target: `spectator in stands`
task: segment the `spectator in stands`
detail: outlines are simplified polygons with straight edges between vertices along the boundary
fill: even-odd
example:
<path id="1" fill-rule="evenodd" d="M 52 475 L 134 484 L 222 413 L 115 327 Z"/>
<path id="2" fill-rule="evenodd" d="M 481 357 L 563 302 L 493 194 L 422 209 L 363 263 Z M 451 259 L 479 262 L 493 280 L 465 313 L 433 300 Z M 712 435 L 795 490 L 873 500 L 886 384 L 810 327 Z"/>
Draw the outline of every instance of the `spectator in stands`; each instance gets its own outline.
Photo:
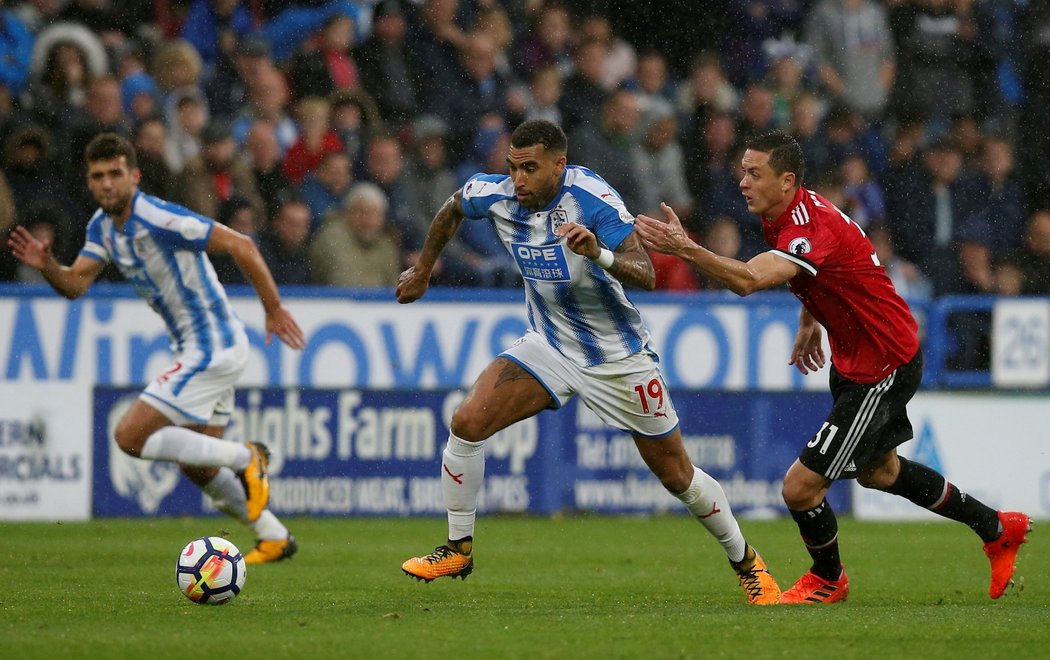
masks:
<path id="1" fill-rule="evenodd" d="M 81 25 L 66 23 L 56 23 L 43 30 L 38 36 L 33 47 L 27 103 L 36 119 L 52 131 L 60 132 L 80 115 L 92 80 L 106 73 L 106 53 L 98 37 Z"/>
<path id="2" fill-rule="evenodd" d="M 641 126 L 641 141 L 634 146 L 635 170 L 637 177 L 638 204 L 636 208 L 641 212 L 649 213 L 658 211 L 660 201 L 666 202 L 677 209 L 681 217 L 690 218 L 693 208 L 693 199 L 686 180 L 684 156 L 678 138 L 678 120 L 670 103 L 664 102 L 660 105 L 652 105 L 647 112 L 642 113 Z"/>
<path id="3" fill-rule="evenodd" d="M 299 130 L 298 139 L 289 149 L 284 158 L 283 173 L 291 182 L 299 184 L 305 176 L 316 169 L 325 153 L 343 150 L 343 146 L 338 134 L 331 125 L 331 105 L 327 99 L 319 97 L 307 97 L 297 102 L 295 112 Z"/>
<path id="4" fill-rule="evenodd" d="M 973 114 L 958 114 L 952 118 L 948 136 L 958 145 L 963 158 L 962 176 L 971 176 L 977 174 L 981 168 L 980 164 L 985 136 L 978 121 Z"/>
<path id="5" fill-rule="evenodd" d="M 1025 237 L 1025 246 L 1015 257 L 1023 278 L 1022 293 L 1036 295 L 1050 295 L 1050 211 L 1044 210 L 1038 210 L 1031 215 Z"/>
<path id="6" fill-rule="evenodd" d="M 1050 4 L 1043 2 L 1031 2 L 1020 8 L 1018 19 L 1019 47 L 1023 53 L 1022 79 L 1024 92 L 1018 124 L 1018 134 L 1024 137 L 1016 143 L 1020 165 L 1019 170 L 1025 185 L 1026 193 L 1032 208 L 1041 209 L 1050 208 L 1050 168 L 1046 167 L 1046 154 L 1050 153 L 1050 85 L 1046 85 L 1046 63 L 1050 61 L 1050 41 L 1044 37 L 1050 33 Z"/>
<path id="7" fill-rule="evenodd" d="M 259 215 L 263 213 L 264 205 L 257 188 L 254 176 L 249 166 L 236 156 L 236 145 L 227 123 L 218 121 L 207 124 L 202 134 L 202 149 L 200 155 L 190 160 L 179 176 L 179 201 L 188 208 L 211 219 L 217 217 L 220 205 L 235 195 L 241 195 L 251 203 Z"/>
<path id="8" fill-rule="evenodd" d="M 790 125 L 792 109 L 795 100 L 808 91 L 808 85 L 806 81 L 806 67 L 808 66 L 809 48 L 791 43 L 786 45 L 780 44 L 770 46 L 770 68 L 765 80 L 766 86 L 773 92 L 773 124 L 779 128 L 786 128 Z"/>
<path id="9" fill-rule="evenodd" d="M 197 88 L 187 87 L 174 91 L 168 103 L 171 107 L 172 114 L 166 116 L 166 122 L 169 128 L 166 158 L 173 172 L 177 174 L 181 172 L 188 161 L 198 156 L 201 149 L 201 137 L 204 127 L 208 124 L 209 112 L 203 95 Z"/>
<path id="10" fill-rule="evenodd" d="M 231 125 L 231 130 L 237 145 L 243 145 L 250 127 L 258 120 L 269 121 L 274 128 L 282 160 L 299 138 L 301 132 L 295 121 L 287 112 L 290 95 L 287 79 L 283 73 L 272 67 L 264 67 L 249 80 L 247 87 L 247 102 L 238 112 Z"/>
<path id="11" fill-rule="evenodd" d="M 742 87 L 750 80 L 760 80 L 767 74 L 769 63 L 765 46 L 769 42 L 793 38 L 792 35 L 799 34 L 810 2 L 791 0 L 728 0 L 725 11 L 728 15 L 723 33 L 718 35 L 720 52 L 731 56 L 726 59 L 728 77 L 733 84 Z"/>
<path id="12" fill-rule="evenodd" d="M 871 224 L 884 222 L 886 214 L 885 200 L 881 187 L 872 178 L 866 161 L 860 153 L 851 153 L 846 155 L 840 168 L 840 174 L 844 187 L 843 191 L 846 202 L 841 208 L 856 224 L 865 229 Z"/>
<path id="13" fill-rule="evenodd" d="M 233 120 L 250 100 L 249 91 L 253 83 L 259 79 L 263 73 L 275 70 L 268 42 L 260 34 L 253 34 L 240 38 L 231 55 L 222 55 L 216 65 L 215 74 L 204 84 L 204 90 L 212 115 L 219 119 Z"/>
<path id="14" fill-rule="evenodd" d="M 516 77 L 510 61 L 509 52 L 513 44 L 514 36 L 509 16 L 501 4 L 492 0 L 486 0 L 478 3 L 474 9 L 469 31 L 471 35 L 484 35 L 492 40 L 495 45 L 494 68 L 498 75 L 507 80 L 512 80 Z"/>
<path id="15" fill-rule="evenodd" d="M 938 137 L 947 131 L 951 118 L 959 113 L 972 113 L 976 110 L 974 81 L 972 77 L 972 67 L 980 60 L 986 38 L 977 30 L 970 2 L 949 2 L 945 0 L 930 0 L 925 2 L 914 2 L 897 8 L 897 15 L 901 21 L 897 60 L 900 70 L 896 80 L 896 92 L 905 109 L 921 112 L 926 118 L 934 134 Z"/>
<path id="16" fill-rule="evenodd" d="M 738 119 L 737 134 L 745 138 L 774 127 L 774 94 L 772 89 L 759 81 L 746 86 L 743 93 L 738 110 Z"/>
<path id="17" fill-rule="evenodd" d="M 897 251 L 905 258 L 917 264 L 924 273 L 934 281 L 936 287 L 942 282 L 938 295 L 948 289 L 957 290 L 956 286 L 950 283 L 953 264 L 957 262 L 955 252 L 957 240 L 967 228 L 968 219 L 974 216 L 975 207 L 973 197 L 960 176 L 962 156 L 955 144 L 946 138 L 933 143 L 922 155 L 922 169 L 903 171 L 899 178 L 895 176 L 887 187 L 887 215 Z M 946 271 L 938 274 L 938 268 Z"/>
<path id="18" fill-rule="evenodd" d="M 139 189 L 144 193 L 165 199 L 171 199 L 175 190 L 175 176 L 168 165 L 166 159 L 167 128 L 161 117 L 150 117 L 140 122 L 136 127 L 133 134 L 133 145 L 136 150 L 141 177 L 139 183 Z"/>
<path id="19" fill-rule="evenodd" d="M 247 6 L 240 0 L 192 0 L 182 27 L 181 36 L 194 46 L 210 76 L 221 56 L 231 54 L 238 41 L 251 33 L 254 29 L 252 16 Z"/>
<path id="20" fill-rule="evenodd" d="M 894 246 L 893 238 L 887 225 L 882 223 L 874 223 L 865 230 L 868 237 L 875 249 L 876 255 L 879 261 L 883 266 L 899 294 L 908 301 L 924 301 L 932 297 L 933 290 L 930 282 L 922 273 L 915 264 L 897 255 Z"/>
<path id="21" fill-rule="evenodd" d="M 491 115 L 506 117 L 509 82 L 496 69 L 497 46 L 495 40 L 485 34 L 471 33 L 463 47 L 453 85 L 443 91 L 439 97 L 426 99 L 427 109 L 448 124 L 451 130 L 449 148 L 454 157 L 459 158 L 466 153 L 476 128 L 484 117 Z"/>
<path id="22" fill-rule="evenodd" d="M 812 47 L 820 80 L 831 101 L 844 103 L 871 120 L 881 118 L 889 100 L 895 75 L 895 52 L 887 14 L 883 5 L 873 0 L 821 0 L 810 12 L 806 22 L 805 37 L 808 44 Z"/>
<path id="23" fill-rule="evenodd" d="M 120 82 L 122 109 L 126 118 L 133 124 L 145 119 L 160 114 L 159 89 L 149 74 L 142 70 L 123 77 Z"/>
<path id="24" fill-rule="evenodd" d="M 41 125 L 30 123 L 17 128 L 6 138 L 3 150 L 2 170 L 10 187 L 18 217 L 24 217 L 38 207 L 57 204 L 59 218 L 72 218 L 75 212 L 62 171 L 55 159 L 53 146 L 48 133 Z M 59 230 L 66 233 L 72 229 L 64 226 Z M 58 255 L 68 257 L 73 255 Z"/>
<path id="25" fill-rule="evenodd" d="M 355 41 L 356 19 L 348 13 L 336 13 L 323 22 L 320 28 L 291 59 L 288 65 L 294 96 L 298 99 L 314 96 L 327 97 L 336 91 L 356 88 L 361 84 L 359 70 L 351 51 Z"/>
<path id="26" fill-rule="evenodd" d="M 533 119 L 541 119 L 562 125 L 562 115 L 560 106 L 563 89 L 562 77 L 557 67 L 552 65 L 536 69 L 530 76 L 528 87 L 524 92 L 522 112 L 524 120 Z"/>
<path id="27" fill-rule="evenodd" d="M 19 97 L 25 89 L 29 80 L 31 56 L 35 37 L 26 24 L 13 12 L 0 3 L 0 97 L 11 99 Z"/>
<path id="28" fill-rule="evenodd" d="M 636 133 L 640 117 L 637 97 L 628 89 L 621 89 L 612 93 L 604 103 L 599 123 L 592 119 L 585 121 L 574 130 L 571 137 L 573 161 L 581 166 L 602 170 L 602 176 L 622 197 L 628 208 L 638 208 L 639 190 L 639 178 L 634 151 L 638 143 Z"/>
<path id="29" fill-rule="evenodd" d="M 388 134 L 380 134 L 375 136 L 367 146 L 365 169 L 363 179 L 378 186 L 386 196 L 388 208 L 384 211 L 392 228 L 397 234 L 403 245 L 421 244 L 422 237 L 416 237 L 415 220 L 412 214 L 418 206 L 418 202 L 414 197 L 414 190 L 407 179 L 402 148 L 397 138 Z"/>
<path id="30" fill-rule="evenodd" d="M 387 225 L 388 201 L 381 188 L 371 183 L 362 182 L 354 185 L 346 197 L 344 206 L 330 213 L 311 243 L 310 256 L 314 281 L 319 284 L 346 287 L 394 287 L 400 273 L 401 263 L 398 244 Z"/>
<path id="31" fill-rule="evenodd" d="M 401 249 L 409 261 L 416 261 L 429 227 L 429 222 L 448 198 L 448 191 L 457 188 L 456 174 L 448 165 L 445 143 L 448 133 L 448 128 L 443 121 L 431 115 L 424 115 L 412 124 L 414 147 L 412 155 L 408 160 L 405 180 L 412 190 L 410 197 L 416 200 L 416 207 L 411 210 L 412 228 L 402 236 Z M 482 271 L 487 270 L 486 255 L 476 253 L 457 236 L 450 240 L 442 256 L 442 269 L 435 279 L 440 285 L 485 286 L 491 284 L 484 280 Z"/>
<path id="32" fill-rule="evenodd" d="M 342 204 L 354 181 L 351 160 L 344 151 L 331 151 L 324 155 L 318 168 L 304 179 L 301 186 L 302 198 L 310 210 L 311 218 L 309 230 L 312 235 L 317 232 L 328 212 Z"/>
<path id="33" fill-rule="evenodd" d="M 521 76 L 528 78 L 539 69 L 552 66 L 557 68 L 563 79 L 571 76 L 575 67 L 572 51 L 572 20 L 568 10 L 563 4 L 556 2 L 548 2 L 543 5 L 526 34 L 521 39 L 515 49 L 517 56 L 516 67 Z"/>
<path id="34" fill-rule="evenodd" d="M 565 80 L 560 105 L 564 131 L 571 133 L 580 125 L 594 122 L 602 113 L 602 108 L 609 94 L 603 86 L 604 63 L 607 50 L 603 42 L 596 40 L 587 40 L 578 45 L 574 53 L 574 67 L 572 73 Z"/>
<path id="35" fill-rule="evenodd" d="M 86 173 L 86 163 L 75 155 L 83 153 L 88 143 L 97 135 L 104 132 L 115 133 L 129 139 L 132 131 L 131 126 L 123 111 L 120 84 L 116 77 L 107 74 L 91 81 L 85 101 L 84 110 L 62 133 L 65 137 L 64 149 L 57 154 L 62 158 L 63 168 L 67 175 L 70 188 L 78 198 L 80 212 L 89 213 L 98 206 L 83 183 Z"/>
<path id="36" fill-rule="evenodd" d="M 80 24 L 88 28 L 94 34 L 98 36 L 106 48 L 112 51 L 120 47 L 125 43 L 125 39 L 133 34 L 134 26 L 132 22 L 133 14 L 129 12 L 125 12 L 108 1 L 92 0 L 68 0 L 55 17 L 57 21 Z"/>
<path id="37" fill-rule="evenodd" d="M 460 63 L 461 51 L 467 48 L 468 37 L 458 21 L 459 0 L 424 0 L 410 21 L 408 42 L 411 56 L 411 68 L 416 77 L 417 101 L 426 108 L 433 102 L 441 100 L 451 89 L 455 89 L 462 73 Z"/>
<path id="38" fill-rule="evenodd" d="M 244 141 L 245 159 L 255 178 L 256 185 L 264 204 L 264 217 L 273 217 L 282 198 L 294 185 L 283 174 L 282 152 L 278 141 L 276 127 L 272 122 L 264 119 L 253 122 Z"/>
<path id="39" fill-rule="evenodd" d="M 695 172 L 706 165 L 705 144 L 707 137 L 704 131 L 712 114 L 731 116 L 736 110 L 738 102 L 738 93 L 726 80 L 718 54 L 703 51 L 694 60 L 686 83 L 680 86 L 677 101 L 679 114 L 684 118 L 684 146 L 689 171 Z M 694 182 L 692 184 L 694 192 L 698 193 L 704 185 Z"/>
<path id="40" fill-rule="evenodd" d="M 648 111 L 652 105 L 661 105 L 665 102 L 674 106 L 677 98 L 677 88 L 670 75 L 666 58 L 662 53 L 656 50 L 646 50 L 639 53 L 636 71 L 635 91 L 638 96 L 640 108 L 643 113 Z"/>
<path id="41" fill-rule="evenodd" d="M 164 101 L 164 112 L 170 124 L 175 113 L 175 104 L 183 97 L 190 94 L 200 97 L 203 105 L 207 109 L 207 104 L 200 85 L 203 63 L 194 46 L 184 39 L 176 39 L 161 43 L 154 54 L 151 72 L 162 93 Z"/>
<path id="42" fill-rule="evenodd" d="M 395 127 L 403 125 L 413 117 L 417 110 L 417 78 L 406 39 L 407 21 L 404 13 L 406 8 L 401 0 L 383 0 L 374 7 L 371 36 L 354 52 L 354 58 L 358 65 L 362 85 L 373 97 L 382 116 Z"/>
<path id="43" fill-rule="evenodd" d="M 350 157 L 354 168 L 364 168 L 366 145 L 378 134 L 386 132 L 386 125 L 382 115 L 374 100 L 364 88 L 335 92 L 331 98 L 332 110 L 331 123 L 343 144 L 343 149 Z"/>
<path id="44" fill-rule="evenodd" d="M 823 125 L 824 103 L 815 93 L 804 92 L 795 98 L 792 104 L 789 131 L 796 139 L 802 148 L 806 163 L 807 172 L 818 174 L 832 171 L 826 133 Z"/>
<path id="45" fill-rule="evenodd" d="M 260 250 L 278 284 L 305 285 L 313 284 L 313 276 L 309 253 L 311 229 L 310 209 L 302 199 L 291 198 L 282 202 L 272 220 L 268 231 L 264 232 L 260 240 Z"/>
<path id="46" fill-rule="evenodd" d="M 1022 184 L 1014 173 L 1014 151 L 1009 141 L 999 136 L 990 136 L 984 140 L 979 163 L 979 171 L 965 180 L 977 208 L 975 212 L 980 222 L 995 230 L 988 235 L 988 244 L 994 259 L 1005 257 L 1019 250 L 1023 244 L 1027 221 L 1027 202 Z"/>
<path id="47" fill-rule="evenodd" d="M 605 55 L 601 79 L 602 85 L 606 90 L 611 91 L 635 79 L 637 63 L 637 54 L 631 45 L 614 32 L 608 16 L 599 12 L 592 12 L 582 17 L 579 30 L 581 41 L 594 40 L 605 45 Z"/>

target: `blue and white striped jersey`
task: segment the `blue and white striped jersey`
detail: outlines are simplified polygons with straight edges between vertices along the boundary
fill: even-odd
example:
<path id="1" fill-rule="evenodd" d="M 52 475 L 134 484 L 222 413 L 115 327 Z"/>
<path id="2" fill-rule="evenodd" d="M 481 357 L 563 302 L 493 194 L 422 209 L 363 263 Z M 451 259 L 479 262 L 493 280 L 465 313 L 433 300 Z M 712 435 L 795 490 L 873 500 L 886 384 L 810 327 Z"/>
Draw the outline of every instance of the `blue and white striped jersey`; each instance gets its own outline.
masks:
<path id="1" fill-rule="evenodd" d="M 234 345 L 237 335 L 244 332 L 243 324 L 233 311 L 211 264 L 204 252 L 214 224 L 213 220 L 196 214 L 181 206 L 138 192 L 133 196 L 131 216 L 122 229 L 116 228 L 113 218 L 99 208 L 88 224 L 86 242 L 80 254 L 106 263 L 113 262 L 138 293 L 164 320 L 175 352 L 198 350 L 206 355 Z"/>
<path id="2" fill-rule="evenodd" d="M 547 208 L 537 212 L 522 208 L 516 199 L 512 180 L 506 175 L 476 174 L 465 183 L 461 191 L 463 208 L 468 219 L 490 219 L 518 265 L 524 280 L 528 316 L 531 326 L 561 353 L 579 365 L 589 366 L 616 361 L 646 349 L 651 336 L 637 309 L 626 296 L 619 281 L 589 259 L 573 252 L 553 232 L 564 223 L 575 222 L 591 230 L 602 245 L 614 251 L 633 230 L 634 218 L 627 210 L 619 194 L 597 174 L 581 166 L 567 166 L 561 189 Z"/>

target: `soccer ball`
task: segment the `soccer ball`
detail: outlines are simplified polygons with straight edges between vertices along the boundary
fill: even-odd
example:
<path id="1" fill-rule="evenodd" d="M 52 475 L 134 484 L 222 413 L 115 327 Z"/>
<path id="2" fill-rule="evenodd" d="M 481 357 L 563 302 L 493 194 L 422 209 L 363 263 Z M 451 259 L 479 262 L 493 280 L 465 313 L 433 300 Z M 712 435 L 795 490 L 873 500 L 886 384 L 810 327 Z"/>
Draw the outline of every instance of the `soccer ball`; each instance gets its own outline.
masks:
<path id="1" fill-rule="evenodd" d="M 246 567 L 243 556 L 236 546 L 224 538 L 211 536 L 199 538 L 186 545 L 178 558 L 176 578 L 180 590 L 192 601 L 202 604 L 224 604 L 232 600 L 241 592 L 246 576 Z"/>

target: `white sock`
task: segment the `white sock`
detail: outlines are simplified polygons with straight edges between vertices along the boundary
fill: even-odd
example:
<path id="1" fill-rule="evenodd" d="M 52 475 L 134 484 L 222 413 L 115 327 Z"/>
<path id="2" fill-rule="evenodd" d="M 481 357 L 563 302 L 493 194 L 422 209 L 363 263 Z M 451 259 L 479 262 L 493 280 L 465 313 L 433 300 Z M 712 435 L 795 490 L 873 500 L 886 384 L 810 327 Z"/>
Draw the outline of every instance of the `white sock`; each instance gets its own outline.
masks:
<path id="1" fill-rule="evenodd" d="M 483 451 L 484 441 L 468 442 L 451 433 L 442 455 L 441 482 L 444 499 L 448 514 L 449 540 L 458 540 L 474 534 L 478 494 L 480 490 L 484 475 L 485 460 Z"/>
<path id="2" fill-rule="evenodd" d="M 174 426 L 165 426 L 148 437 L 139 456 L 144 459 L 178 462 L 188 465 L 214 467 L 228 467 L 235 471 L 243 470 L 247 466 L 251 456 L 250 450 L 243 444 L 215 438 L 186 428 Z"/>
<path id="3" fill-rule="evenodd" d="M 699 468 L 694 466 L 694 475 L 689 487 L 677 496 L 685 505 L 688 510 L 715 538 L 723 548 L 730 560 L 736 562 L 743 560 L 746 550 L 746 543 L 736 520 L 733 515 L 724 491 L 718 482 Z"/>
<path id="4" fill-rule="evenodd" d="M 202 489 L 210 498 L 217 509 L 238 520 L 252 529 L 257 539 L 280 540 L 287 538 L 288 530 L 273 513 L 267 509 L 263 511 L 254 523 L 247 521 L 246 495 L 240 480 L 232 470 L 224 467 L 220 469 L 217 475 L 206 485 Z"/>

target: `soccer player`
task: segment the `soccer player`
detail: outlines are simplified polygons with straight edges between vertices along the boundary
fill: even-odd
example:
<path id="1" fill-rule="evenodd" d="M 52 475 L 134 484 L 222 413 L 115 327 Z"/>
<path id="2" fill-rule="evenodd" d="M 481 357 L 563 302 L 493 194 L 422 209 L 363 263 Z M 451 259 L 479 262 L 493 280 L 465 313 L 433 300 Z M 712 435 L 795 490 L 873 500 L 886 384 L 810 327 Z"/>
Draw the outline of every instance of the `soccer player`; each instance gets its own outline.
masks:
<path id="1" fill-rule="evenodd" d="M 177 462 L 185 475 L 209 495 L 216 507 L 252 528 L 258 543 L 245 557 L 247 563 L 264 563 L 291 557 L 297 548 L 295 539 L 269 509 L 268 450 L 259 443 L 233 443 L 221 439 L 233 407 L 234 385 L 246 364 L 249 346 L 243 323 L 235 315 L 204 251 L 229 254 L 254 287 L 266 312 L 267 343 L 274 334 L 292 348 L 303 348 L 303 333 L 289 311 L 283 306 L 273 278 L 250 238 L 182 207 L 139 192 L 140 173 L 133 146 L 117 134 L 105 133 L 96 136 L 85 149 L 88 187 L 100 207 L 88 223 L 86 243 L 71 266 L 60 265 L 47 246 L 19 227 L 14 229 L 8 242 L 16 258 L 39 271 L 56 291 L 70 300 L 82 296 L 111 261 L 164 321 L 171 339 L 174 358 L 170 367 L 150 383 L 119 422 L 113 438 L 122 451 L 137 458 Z"/>
<path id="2" fill-rule="evenodd" d="M 846 599 L 849 585 L 840 558 L 836 517 L 824 496 L 833 480 L 855 478 L 861 485 L 901 496 L 942 516 L 966 524 L 980 536 L 991 565 L 990 597 L 999 598 L 1011 581 L 1017 553 L 1030 528 L 1030 518 L 1022 513 L 996 511 L 967 495 L 931 468 L 898 456 L 896 447 L 914 436 L 905 407 L 921 383 L 922 360 L 916 322 L 905 302 L 896 292 L 863 231 L 829 201 L 802 186 L 805 160 L 797 142 L 784 132 L 770 131 L 749 139 L 742 160 L 744 175 L 739 185 L 750 211 L 759 215 L 770 250 L 745 262 L 717 255 L 690 241 L 673 209 L 662 204 L 666 222 L 644 216 L 637 217 L 636 230 L 645 246 L 685 259 L 706 275 L 740 296 L 786 284 L 803 305 L 790 361 L 803 375 L 825 366 L 821 332 L 827 331 L 832 357 L 830 384 L 834 402 L 827 420 L 808 442 L 784 477 L 783 496 L 814 564 L 782 597 L 780 603 L 833 603 Z"/>
<path id="3" fill-rule="evenodd" d="M 774 604 L 780 591 L 759 554 L 745 541 L 720 484 L 693 464 L 683 446 L 677 417 L 643 319 L 625 294 L 620 282 L 652 290 L 656 272 L 632 229 L 633 220 L 619 194 L 591 170 L 566 164 L 567 139 L 560 127 L 546 120 L 529 120 L 513 131 L 508 154 L 509 174 L 476 174 L 446 201 L 433 220 L 417 264 L 401 274 L 396 290 L 399 303 L 411 303 L 425 294 L 438 255 L 464 220 L 491 222 L 517 262 L 524 281 L 530 330 L 486 367 L 452 417 L 448 441 L 442 455 L 441 484 L 448 515 L 448 541 L 427 555 L 408 559 L 401 567 L 406 574 L 427 581 L 446 576 L 466 578 L 472 571 L 477 498 L 484 477 L 484 441 L 498 431 L 549 408 L 559 408 L 575 394 L 606 423 L 631 433 L 644 461 L 670 492 L 676 495 L 723 547 L 751 604 Z"/>

